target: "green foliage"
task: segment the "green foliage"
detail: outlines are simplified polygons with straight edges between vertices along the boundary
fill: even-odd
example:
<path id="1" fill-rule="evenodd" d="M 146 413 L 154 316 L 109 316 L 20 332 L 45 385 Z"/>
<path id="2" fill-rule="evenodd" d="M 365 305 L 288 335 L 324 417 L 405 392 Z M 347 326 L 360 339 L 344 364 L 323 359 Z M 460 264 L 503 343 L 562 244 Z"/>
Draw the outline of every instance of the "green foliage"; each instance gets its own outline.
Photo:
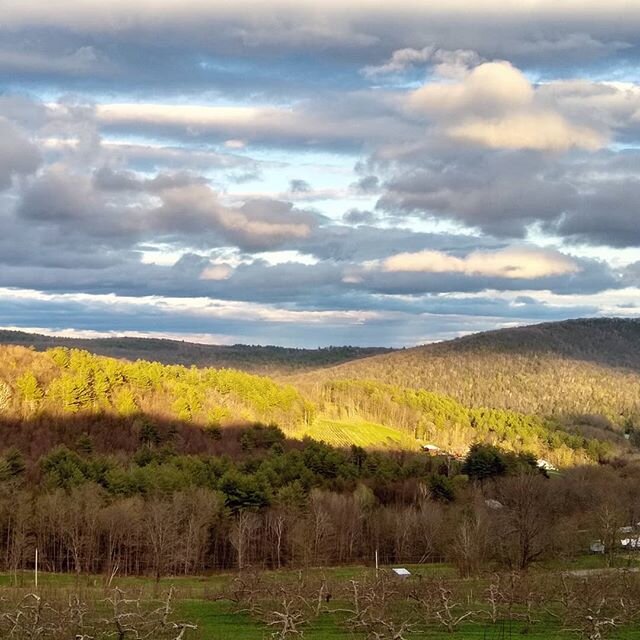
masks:
<path id="1" fill-rule="evenodd" d="M 243 450 L 264 449 L 270 448 L 277 444 L 284 442 L 285 436 L 283 432 L 275 425 L 264 425 L 258 424 L 251 427 L 243 433 L 240 440 Z"/>
<path id="2" fill-rule="evenodd" d="M 24 400 L 31 403 L 37 403 L 44 397 L 44 393 L 37 379 L 33 373 L 27 371 L 16 380 L 16 386 Z"/>
<path id="3" fill-rule="evenodd" d="M 24 474 L 26 466 L 24 459 L 19 450 L 15 449 L 11 449 L 6 452 L 4 456 L 0 457 L 0 482 L 7 482 L 18 478 Z"/>
<path id="4" fill-rule="evenodd" d="M 367 453 L 365 449 L 356 445 L 352 445 L 350 449 L 351 455 L 351 461 L 358 469 L 362 469 L 363 466 L 367 459 Z"/>
<path id="5" fill-rule="evenodd" d="M 41 467 L 49 485 L 55 488 L 60 488 L 69 490 L 73 487 L 81 485 L 91 477 L 89 466 L 82 457 L 64 447 L 59 447 L 53 451 L 41 461 Z"/>
<path id="6" fill-rule="evenodd" d="M 66 369 L 69 365 L 70 361 L 70 349 L 63 347 L 56 347 L 51 349 L 47 352 L 49 356 L 58 367 L 62 369 Z"/>
<path id="7" fill-rule="evenodd" d="M 203 390 L 197 387 L 193 387 L 186 383 L 177 385 L 174 391 L 177 395 L 176 399 L 173 403 L 172 407 L 175 414 L 178 419 L 186 421 L 193 421 L 202 409 L 203 401 Z"/>
<path id="8" fill-rule="evenodd" d="M 199 369 L 175 365 L 169 366 L 155 362 L 139 361 L 131 363 L 97 356 L 75 349 L 57 348 L 46 353 L 55 369 L 47 389 L 47 408 L 72 413 L 83 411 L 108 410 L 127 417 L 152 407 L 183 421 L 197 422 L 205 426 L 220 426 L 223 421 L 236 419 L 274 422 L 290 428 L 313 421 L 314 405 L 291 386 L 279 384 L 268 378 L 228 369 Z M 25 372 L 24 387 L 31 394 L 35 379 L 31 372 Z"/>
<path id="9" fill-rule="evenodd" d="M 360 447 L 394 450 L 406 449 L 411 450 L 417 450 L 416 440 L 411 436 L 396 428 L 361 418 L 355 417 L 337 420 L 318 417 L 312 426 L 303 429 L 302 435 L 311 438 L 325 442 L 333 446 L 349 447 L 353 444 Z"/>
<path id="10" fill-rule="evenodd" d="M 246 509 L 257 509 L 265 507 L 269 504 L 269 495 L 266 487 L 259 477 L 253 475 L 243 474 L 236 471 L 230 471 L 222 477 L 219 485 L 220 489 L 225 495 L 225 505 L 234 512 Z"/>
<path id="11" fill-rule="evenodd" d="M 472 446 L 464 462 L 461 471 L 472 479 L 481 481 L 486 479 L 509 475 L 518 475 L 522 473 L 534 473 L 539 472 L 536 459 L 529 454 L 524 453 L 516 454 L 504 451 L 492 445 L 482 444 Z"/>
<path id="12" fill-rule="evenodd" d="M 113 400 L 114 407 L 119 415 L 126 416 L 133 415 L 139 411 L 135 396 L 132 390 L 127 388 L 123 388 L 116 393 Z"/>
<path id="13" fill-rule="evenodd" d="M 94 406 L 94 402 L 96 398 L 93 386 L 94 378 L 90 369 L 85 371 L 77 373 L 66 373 L 52 382 L 48 390 L 48 394 L 51 399 L 59 404 L 63 410 L 72 413 L 85 409 L 89 409 Z"/>
<path id="14" fill-rule="evenodd" d="M 81 454 L 85 455 L 89 455 L 93 453 L 93 441 L 87 433 L 83 433 L 77 438 L 75 446 L 76 450 Z"/>
<path id="15" fill-rule="evenodd" d="M 306 510 L 308 499 L 308 494 L 300 480 L 296 480 L 290 484 L 281 487 L 276 491 L 272 501 L 275 506 L 294 512 L 302 512 Z"/>
<path id="16" fill-rule="evenodd" d="M 222 422 L 230 417 L 230 413 L 228 409 L 224 407 L 220 406 L 214 406 L 208 410 L 207 415 L 206 422 L 206 426 L 208 429 L 212 429 L 221 428 Z"/>
<path id="17" fill-rule="evenodd" d="M 163 339 L 120 337 L 116 338 L 78 339 L 39 335 L 17 331 L 0 330 L 0 344 L 32 346 L 41 351 L 47 350 L 61 369 L 67 366 L 70 348 L 83 349 L 102 356 L 132 360 L 152 360 L 159 363 L 205 367 L 231 368 L 265 375 L 291 373 L 334 365 L 391 351 L 385 348 L 365 348 L 350 346 L 333 346 L 316 349 L 306 349 L 251 345 L 207 345 Z"/>
<path id="18" fill-rule="evenodd" d="M 449 477 L 439 474 L 433 474 L 429 480 L 429 487 L 430 493 L 433 499 L 438 501 L 447 503 L 455 501 L 455 484 Z"/>

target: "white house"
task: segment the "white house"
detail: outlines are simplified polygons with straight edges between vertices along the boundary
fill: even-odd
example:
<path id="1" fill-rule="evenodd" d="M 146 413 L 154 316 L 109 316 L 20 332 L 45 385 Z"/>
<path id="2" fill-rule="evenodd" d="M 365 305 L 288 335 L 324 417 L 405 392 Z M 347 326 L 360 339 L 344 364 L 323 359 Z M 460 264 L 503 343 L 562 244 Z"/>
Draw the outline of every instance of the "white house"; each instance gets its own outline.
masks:
<path id="1" fill-rule="evenodd" d="M 546 460 L 542 459 L 538 459 L 537 462 L 537 467 L 545 471 L 557 471 L 557 469 L 553 464 Z"/>

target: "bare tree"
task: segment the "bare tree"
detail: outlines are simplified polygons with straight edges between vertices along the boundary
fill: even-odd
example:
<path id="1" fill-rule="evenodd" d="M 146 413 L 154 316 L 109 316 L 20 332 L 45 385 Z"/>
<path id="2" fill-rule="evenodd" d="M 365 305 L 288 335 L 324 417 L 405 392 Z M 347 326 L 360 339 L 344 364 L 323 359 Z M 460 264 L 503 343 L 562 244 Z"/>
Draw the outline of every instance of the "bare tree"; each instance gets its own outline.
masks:
<path id="1" fill-rule="evenodd" d="M 547 479 L 537 474 L 526 474 L 504 480 L 500 483 L 498 495 L 502 508 L 495 510 L 492 519 L 499 555 L 499 559 L 514 569 L 523 570 L 542 555 L 553 541 L 553 496 Z"/>
<path id="2" fill-rule="evenodd" d="M 9 511 L 9 515 L 7 531 L 7 538 L 8 542 L 7 547 L 8 565 L 16 584 L 18 580 L 18 570 L 23 566 L 26 554 L 29 546 L 32 509 L 31 497 L 27 492 L 22 491 L 12 494 L 13 506 Z"/>
<path id="3" fill-rule="evenodd" d="M 153 572 L 157 583 L 168 570 L 178 537 L 177 530 L 175 509 L 172 503 L 159 497 L 153 497 L 146 502 L 144 520 L 146 525 L 147 535 L 152 562 Z"/>
<path id="4" fill-rule="evenodd" d="M 487 547 L 488 517 L 480 504 L 475 504 L 463 509 L 454 519 L 454 535 L 449 552 L 462 577 L 467 577 L 478 574 L 486 558 Z"/>
<path id="5" fill-rule="evenodd" d="M 103 508 L 100 513 L 100 526 L 103 538 L 103 545 L 104 567 L 108 587 L 118 573 L 125 573 L 127 568 L 127 541 L 140 529 L 144 507 L 142 499 L 137 497 L 117 501 Z"/>
<path id="6" fill-rule="evenodd" d="M 182 569 L 185 575 L 196 572 L 201 568 L 211 528 L 221 509 L 222 501 L 218 494 L 203 488 L 198 488 L 177 493 L 173 497 L 173 503 L 177 519 L 177 525 L 179 530 L 177 555 L 182 565 Z"/>
<path id="7" fill-rule="evenodd" d="M 269 510 L 266 519 L 266 526 L 274 547 L 275 563 L 276 568 L 281 568 L 283 559 L 283 550 L 286 527 L 288 518 L 285 510 L 281 508 Z"/>
<path id="8" fill-rule="evenodd" d="M 240 510 L 236 515 L 232 524 L 230 540 L 233 547 L 235 548 L 237 556 L 237 564 L 239 571 L 245 569 L 248 563 L 251 544 L 254 537 L 260 526 L 261 522 L 260 518 L 257 514 L 247 510 Z"/>
<path id="9" fill-rule="evenodd" d="M 64 501 L 64 512 L 59 515 L 64 522 L 63 529 L 65 538 L 73 559 L 75 572 L 78 576 L 83 572 L 89 573 L 93 567 L 96 549 L 98 545 L 99 531 L 99 515 L 103 499 L 103 492 L 97 485 L 87 484 L 72 490 L 67 500 Z"/>

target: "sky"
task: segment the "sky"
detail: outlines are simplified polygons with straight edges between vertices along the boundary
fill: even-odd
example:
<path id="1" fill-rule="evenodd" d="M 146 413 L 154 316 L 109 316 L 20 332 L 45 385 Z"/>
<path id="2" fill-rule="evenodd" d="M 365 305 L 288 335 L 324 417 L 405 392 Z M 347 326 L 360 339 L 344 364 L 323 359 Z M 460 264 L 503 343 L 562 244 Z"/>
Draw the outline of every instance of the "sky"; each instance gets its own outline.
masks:
<path id="1" fill-rule="evenodd" d="M 483 330 L 576 317 L 640 316 L 640 2 L 629 0 L 447 0 L 345 1 L 285 0 L 0 0 L 0 327 L 77 336 L 129 335 L 166 337 L 212 343 L 272 344 L 303 347 L 338 345 L 411 346 Z"/>

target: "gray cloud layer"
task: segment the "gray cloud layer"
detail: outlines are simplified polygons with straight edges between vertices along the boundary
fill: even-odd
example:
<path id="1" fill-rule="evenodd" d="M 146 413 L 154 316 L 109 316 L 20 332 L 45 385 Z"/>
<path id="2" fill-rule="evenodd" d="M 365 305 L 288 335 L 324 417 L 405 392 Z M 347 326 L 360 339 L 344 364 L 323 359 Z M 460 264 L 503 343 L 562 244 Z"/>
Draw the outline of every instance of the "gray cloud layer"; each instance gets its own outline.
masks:
<path id="1" fill-rule="evenodd" d="M 272 339 L 285 323 L 301 325 L 287 335 L 299 343 L 316 330 L 327 340 L 343 327 L 343 341 L 374 343 L 393 331 L 398 344 L 446 333 L 444 317 L 449 313 L 461 331 L 494 324 L 623 310 L 639 281 L 640 89 L 631 72 L 639 60 L 640 10 L 621 0 L 608 3 L 539 0 L 530 12 L 515 0 L 380 3 L 297 0 L 218 2 L 151 0 L 147 2 L 7 0 L 0 35 L 0 287 L 51 293 L 6 299 L 0 324 L 41 325 L 47 306 L 57 327 L 75 315 L 86 329 L 128 324 L 131 330 L 198 331 L 201 301 L 222 301 L 235 315 L 213 316 L 207 330 Z M 97 321 L 106 294 L 139 300 L 144 296 L 181 300 L 180 304 L 128 303 Z M 352 340 L 360 325 L 368 338 Z"/>

